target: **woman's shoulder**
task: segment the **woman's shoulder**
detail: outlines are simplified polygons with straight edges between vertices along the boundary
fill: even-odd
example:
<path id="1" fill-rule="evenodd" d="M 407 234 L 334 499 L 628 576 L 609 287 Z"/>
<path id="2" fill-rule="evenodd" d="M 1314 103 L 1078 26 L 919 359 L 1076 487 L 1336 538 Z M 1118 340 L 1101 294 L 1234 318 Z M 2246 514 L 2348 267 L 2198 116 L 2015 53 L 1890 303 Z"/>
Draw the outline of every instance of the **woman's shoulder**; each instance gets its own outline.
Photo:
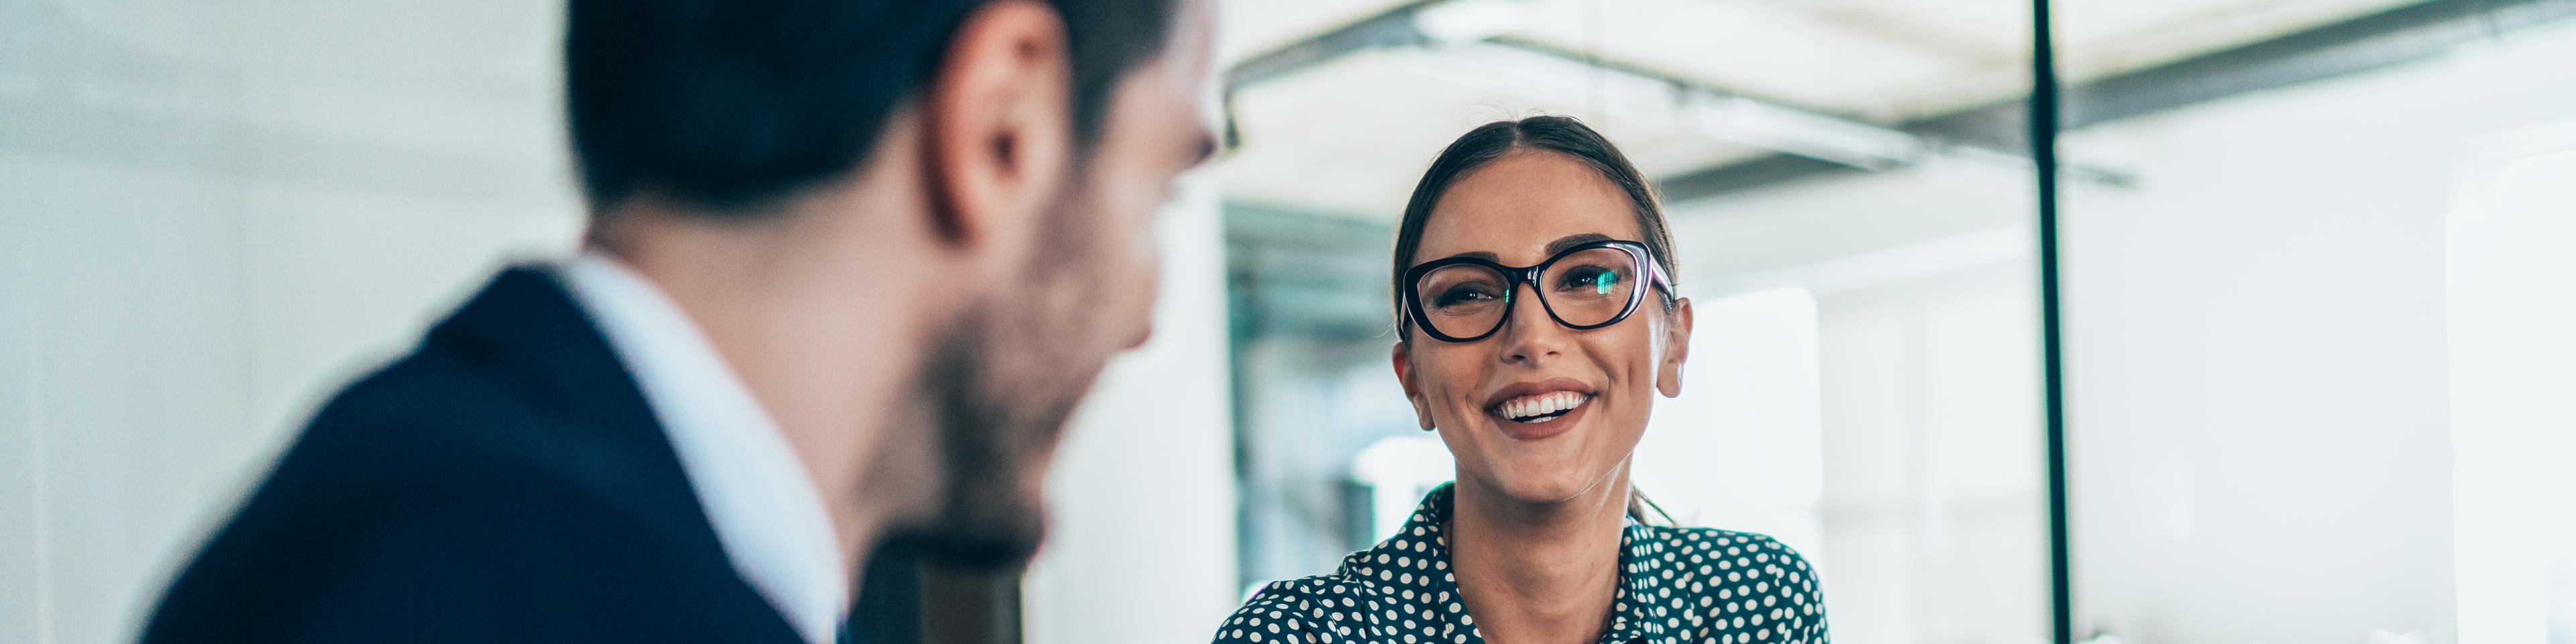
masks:
<path id="1" fill-rule="evenodd" d="M 1678 606 L 1696 605 L 1714 621 L 1709 632 L 1737 632 L 1749 639 L 1773 636 L 1775 642 L 1826 642 L 1824 609 L 1816 571 L 1801 552 L 1766 534 L 1712 528 L 1639 526 L 1632 548 L 1632 578 L 1640 580 L 1660 597 L 1669 592 Z"/>
<path id="2" fill-rule="evenodd" d="M 1460 628 L 1445 624 L 1448 614 L 1461 612 L 1445 557 L 1432 556 L 1431 548 L 1417 548 L 1418 535 L 1398 535 L 1370 549 L 1350 553 L 1334 573 L 1273 582 L 1260 588 L 1220 627 L 1213 641 L 1217 644 L 1325 644 L 1394 641 L 1400 624 L 1422 625 L 1441 624 L 1453 636 Z"/>
<path id="3" fill-rule="evenodd" d="M 1636 524 L 1644 540 L 1665 551 L 1688 551 L 1695 554 L 1718 552 L 1758 562 L 1786 561 L 1804 565 L 1805 558 L 1793 548 L 1766 534 L 1706 527 L 1686 527 Z"/>
<path id="4" fill-rule="evenodd" d="M 1632 555 L 1654 563 L 1655 567 L 1673 570 L 1675 574 L 1690 574 L 1715 581 L 1784 581 L 1812 589 L 1814 570 L 1806 558 L 1795 549 L 1766 534 L 1713 528 L 1640 525 L 1638 543 L 1632 543 Z"/>
<path id="5" fill-rule="evenodd" d="M 1273 582 L 1256 591 L 1220 628 L 1213 639 L 1216 644 L 1296 644 L 1362 641 L 1373 632 L 1368 617 L 1381 606 L 1376 597 L 1377 587 L 1372 581 L 1335 574 L 1314 576 Z"/>

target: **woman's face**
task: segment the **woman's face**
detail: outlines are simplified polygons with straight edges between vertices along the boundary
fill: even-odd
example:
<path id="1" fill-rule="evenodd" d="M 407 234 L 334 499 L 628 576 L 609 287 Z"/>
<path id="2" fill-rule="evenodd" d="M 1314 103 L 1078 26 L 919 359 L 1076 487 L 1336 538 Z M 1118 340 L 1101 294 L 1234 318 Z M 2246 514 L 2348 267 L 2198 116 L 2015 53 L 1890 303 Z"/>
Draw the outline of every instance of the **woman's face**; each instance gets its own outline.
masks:
<path id="1" fill-rule="evenodd" d="M 1648 422 L 1653 394 L 1677 395 L 1691 320 L 1687 300 L 1668 313 L 1661 304 L 1662 293 L 1649 293 L 1636 312 L 1620 323 L 1589 330 L 1571 330 L 1552 319 L 1525 285 L 1510 298 L 1511 316 L 1501 329 L 1479 341 L 1456 343 L 1431 338 L 1414 327 L 1394 350 L 1394 367 L 1425 428 L 1436 428 L 1456 459 L 1459 478 L 1525 503 L 1558 503 L 1606 488 L 1619 475 Z M 1598 239 L 1642 240 L 1644 236 L 1627 196 L 1615 183 L 1577 159 L 1555 152 L 1523 150 L 1510 153 L 1457 179 L 1432 209 L 1411 264 L 1480 252 L 1507 266 L 1535 266 L 1569 244 Z M 1565 413 L 1533 423 L 1514 420 L 1508 414 L 1551 410 L 1573 403 Z"/>

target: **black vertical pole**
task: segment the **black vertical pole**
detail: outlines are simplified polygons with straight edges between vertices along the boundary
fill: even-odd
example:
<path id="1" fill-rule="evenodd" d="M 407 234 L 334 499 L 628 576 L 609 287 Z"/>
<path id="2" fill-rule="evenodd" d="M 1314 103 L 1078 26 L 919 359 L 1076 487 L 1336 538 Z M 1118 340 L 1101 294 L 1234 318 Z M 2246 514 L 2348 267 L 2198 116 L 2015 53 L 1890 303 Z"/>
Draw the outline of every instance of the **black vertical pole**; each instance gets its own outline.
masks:
<path id="1" fill-rule="evenodd" d="M 2036 175 L 2043 376 L 2053 625 L 2053 641 L 2059 644 L 2074 644 L 2070 557 L 2066 442 L 2063 383 L 2058 246 L 2058 166 L 2056 141 L 2060 126 L 2060 88 L 2054 61 L 2050 0 L 2033 0 L 2033 85 L 2029 113 L 2030 140 Z"/>

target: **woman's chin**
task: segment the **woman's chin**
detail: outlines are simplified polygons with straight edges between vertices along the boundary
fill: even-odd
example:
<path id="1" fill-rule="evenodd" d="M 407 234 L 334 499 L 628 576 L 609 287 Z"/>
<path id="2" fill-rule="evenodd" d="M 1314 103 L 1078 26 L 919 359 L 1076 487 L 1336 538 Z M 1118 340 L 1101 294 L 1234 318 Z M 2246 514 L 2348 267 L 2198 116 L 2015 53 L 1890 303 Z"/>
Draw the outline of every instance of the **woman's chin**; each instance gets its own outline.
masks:
<path id="1" fill-rule="evenodd" d="M 1516 502 L 1533 505 L 1545 505 L 1566 502 L 1592 490 L 1597 477 L 1588 477 L 1572 472 L 1549 472 L 1507 476 L 1495 486 L 1506 496 Z"/>
<path id="2" fill-rule="evenodd" d="M 1488 441 L 1464 446 L 1453 445 L 1453 449 L 1477 456 L 1459 459 L 1459 477 L 1475 479 L 1477 485 L 1507 501 L 1527 505 L 1545 505 L 1565 502 L 1595 490 L 1619 464 L 1615 461 L 1603 463 L 1592 446 L 1572 441 L 1521 442 L 1517 441 Z"/>

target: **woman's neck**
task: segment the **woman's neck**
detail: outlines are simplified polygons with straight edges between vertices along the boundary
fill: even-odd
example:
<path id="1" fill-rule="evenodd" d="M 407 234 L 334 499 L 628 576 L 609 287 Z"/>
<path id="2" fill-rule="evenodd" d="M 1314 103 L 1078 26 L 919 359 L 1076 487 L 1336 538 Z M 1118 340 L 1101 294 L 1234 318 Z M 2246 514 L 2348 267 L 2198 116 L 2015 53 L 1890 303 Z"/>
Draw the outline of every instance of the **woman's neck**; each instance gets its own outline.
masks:
<path id="1" fill-rule="evenodd" d="M 1462 476 L 1454 487 L 1453 508 L 1445 534 L 1449 537 L 1452 567 L 1464 602 L 1486 640 L 1495 644 L 1588 644 L 1598 640 L 1606 627 L 1621 578 L 1618 563 L 1628 488 L 1624 470 L 1593 490 L 1561 503 L 1534 505 L 1512 500 L 1498 491 Z"/>

